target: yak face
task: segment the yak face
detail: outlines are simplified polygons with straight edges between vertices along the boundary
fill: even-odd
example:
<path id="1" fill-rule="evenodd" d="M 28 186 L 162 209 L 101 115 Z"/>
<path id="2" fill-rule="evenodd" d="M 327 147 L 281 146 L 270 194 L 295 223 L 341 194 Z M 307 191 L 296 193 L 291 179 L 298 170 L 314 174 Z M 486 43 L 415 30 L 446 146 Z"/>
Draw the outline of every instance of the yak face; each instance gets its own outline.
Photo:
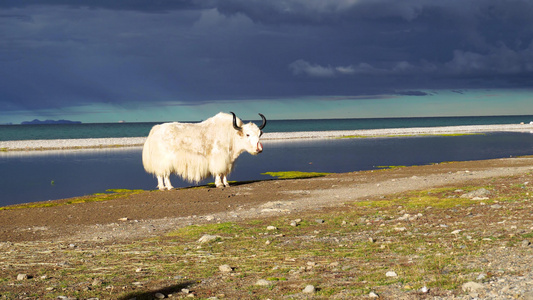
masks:
<path id="1" fill-rule="evenodd" d="M 257 155 L 263 151 L 263 147 L 259 140 L 263 132 L 262 131 L 266 124 L 266 119 L 262 114 L 258 114 L 263 118 L 263 124 L 259 127 L 255 124 L 250 122 L 250 123 L 238 126 L 238 122 L 242 124 L 242 121 L 238 120 L 233 112 L 233 125 L 235 130 L 237 130 L 237 134 L 240 146 L 241 149 L 253 155 Z"/>
<path id="2" fill-rule="evenodd" d="M 262 131 L 258 127 L 258 126 L 252 123 L 249 123 L 242 126 L 242 137 L 245 141 L 246 148 L 244 149 L 252 155 L 256 155 L 262 152 L 263 148 L 259 140 L 261 135 L 262 135 Z"/>

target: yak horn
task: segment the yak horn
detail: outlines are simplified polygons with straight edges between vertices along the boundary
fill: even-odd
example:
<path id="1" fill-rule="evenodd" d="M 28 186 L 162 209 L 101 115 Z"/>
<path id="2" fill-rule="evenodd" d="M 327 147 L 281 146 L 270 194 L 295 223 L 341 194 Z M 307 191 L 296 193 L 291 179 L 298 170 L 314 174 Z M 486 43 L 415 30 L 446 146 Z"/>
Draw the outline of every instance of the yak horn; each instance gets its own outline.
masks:
<path id="1" fill-rule="evenodd" d="M 266 126 L 267 122 L 267 121 L 264 115 L 260 113 L 258 114 L 261 116 L 262 120 L 262 125 L 258 128 L 261 130 Z"/>
<path id="2" fill-rule="evenodd" d="M 238 130 L 239 131 L 243 129 L 237 125 L 236 117 L 235 113 L 231 112 L 230 112 L 233 116 L 233 125 L 234 129 Z"/>

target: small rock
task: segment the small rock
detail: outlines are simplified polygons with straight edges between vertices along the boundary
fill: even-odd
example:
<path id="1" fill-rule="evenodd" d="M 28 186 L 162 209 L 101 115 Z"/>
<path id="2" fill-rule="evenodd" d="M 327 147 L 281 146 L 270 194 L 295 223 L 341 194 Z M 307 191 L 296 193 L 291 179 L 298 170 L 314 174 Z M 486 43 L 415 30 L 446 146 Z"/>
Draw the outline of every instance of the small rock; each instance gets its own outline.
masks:
<path id="1" fill-rule="evenodd" d="M 464 198 L 468 198 L 477 200 L 481 200 L 488 199 L 488 198 L 491 194 L 492 193 L 488 190 L 484 188 L 481 188 L 462 195 L 459 197 Z"/>
<path id="2" fill-rule="evenodd" d="M 233 270 L 234 269 L 230 266 L 226 264 L 227 265 L 223 265 L 219 266 L 219 270 L 223 273 L 231 273 Z"/>
<path id="3" fill-rule="evenodd" d="M 29 276 L 26 274 L 18 274 L 17 276 L 17 280 L 20 280 L 18 281 L 29 279 Z"/>
<path id="4" fill-rule="evenodd" d="M 385 275 L 387 276 L 385 277 L 396 277 L 398 276 L 396 272 L 392 271 L 388 271 Z"/>
<path id="5" fill-rule="evenodd" d="M 270 286 L 271 284 L 272 283 L 264 279 L 262 279 L 258 280 L 255 284 L 255 285 L 260 286 Z"/>
<path id="6" fill-rule="evenodd" d="M 429 291 L 429 289 L 425 286 L 421 288 L 420 291 L 422 293 L 428 293 Z"/>
<path id="7" fill-rule="evenodd" d="M 524 240 L 521 242 L 521 246 L 523 247 L 527 247 L 531 245 L 531 242 L 528 240 Z"/>
<path id="8" fill-rule="evenodd" d="M 102 285 L 103 282 L 102 281 L 98 279 L 94 279 L 91 284 L 93 286 L 98 286 Z"/>
<path id="9" fill-rule="evenodd" d="M 312 285 L 308 285 L 301 291 L 304 293 L 314 293 L 315 291 L 315 287 Z"/>
<path id="10" fill-rule="evenodd" d="M 482 273 L 475 279 L 478 280 L 484 280 L 487 276 L 487 274 L 486 273 Z"/>
<path id="11" fill-rule="evenodd" d="M 316 219 L 315 222 L 320 224 L 325 223 L 325 220 L 321 219 Z"/>
<path id="12" fill-rule="evenodd" d="M 206 216 L 206 220 L 209 221 L 211 221 L 215 219 L 215 217 L 211 215 L 207 215 L 209 216 Z"/>
<path id="13" fill-rule="evenodd" d="M 161 293 L 157 293 L 153 296 L 157 299 L 164 299 L 165 297 L 165 295 Z"/>
<path id="14" fill-rule="evenodd" d="M 267 228 L 266 229 L 270 231 L 277 230 L 277 227 L 273 226 L 267 226 Z"/>
<path id="15" fill-rule="evenodd" d="M 127 221 L 130 219 L 126 217 L 122 217 L 124 218 L 120 218 L 117 220 L 122 221 Z"/>
<path id="16" fill-rule="evenodd" d="M 294 219 L 296 220 L 292 220 L 290 223 L 291 226 L 295 227 L 299 225 L 300 225 L 300 224 L 302 220 L 303 219 Z"/>
<path id="17" fill-rule="evenodd" d="M 374 292 L 370 292 L 368 296 L 371 298 L 379 298 L 379 295 Z"/>
<path id="18" fill-rule="evenodd" d="M 468 292 L 476 292 L 482 289 L 483 289 L 484 286 L 481 284 L 474 282 L 467 282 L 468 283 L 464 283 L 462 286 L 463 291 Z"/>
<path id="19" fill-rule="evenodd" d="M 197 241 L 200 243 L 206 243 L 214 241 L 220 238 L 220 236 L 214 235 L 204 235 Z"/>
<path id="20" fill-rule="evenodd" d="M 408 220 L 411 216 L 412 215 L 405 213 L 407 214 L 405 214 L 402 216 L 397 219 L 401 221 L 405 220 Z"/>

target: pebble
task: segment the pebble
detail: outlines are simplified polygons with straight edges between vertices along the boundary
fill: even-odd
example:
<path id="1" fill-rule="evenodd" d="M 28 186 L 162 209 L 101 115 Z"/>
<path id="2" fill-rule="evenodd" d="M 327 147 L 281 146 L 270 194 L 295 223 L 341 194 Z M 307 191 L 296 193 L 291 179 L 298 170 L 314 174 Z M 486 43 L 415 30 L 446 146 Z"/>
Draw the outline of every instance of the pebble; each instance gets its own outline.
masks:
<path id="1" fill-rule="evenodd" d="M 483 285 L 479 283 L 470 281 L 472 282 L 470 282 L 464 283 L 462 286 L 463 291 L 468 292 L 476 292 L 482 289 L 483 289 Z"/>
<path id="2" fill-rule="evenodd" d="M 368 296 L 371 298 L 379 298 L 379 295 L 374 292 L 370 292 Z"/>
<path id="3" fill-rule="evenodd" d="M 260 286 L 270 286 L 271 284 L 271 282 L 264 279 L 262 279 L 258 280 L 255 284 L 255 285 Z"/>
<path id="4" fill-rule="evenodd" d="M 315 293 L 315 289 L 316 290 L 314 286 L 312 285 L 308 285 L 301 291 L 304 293 Z"/>
<path id="5" fill-rule="evenodd" d="M 225 265 L 221 265 L 219 266 L 219 270 L 223 273 L 231 273 L 233 270 L 234 269 L 230 266 L 226 264 Z"/>
<path id="6" fill-rule="evenodd" d="M 270 231 L 277 230 L 277 227 L 273 226 L 267 226 L 267 228 L 266 229 Z"/>
<path id="7" fill-rule="evenodd" d="M 325 220 L 321 219 L 316 219 L 315 222 L 320 224 L 325 223 Z"/>
<path id="8" fill-rule="evenodd" d="M 216 235 L 204 235 L 197 241 L 200 243 L 206 243 L 211 242 L 216 240 L 220 237 Z"/>
<path id="9" fill-rule="evenodd" d="M 165 295 L 161 293 L 157 293 L 153 296 L 157 299 L 164 299 L 165 297 Z"/>
<path id="10" fill-rule="evenodd" d="M 29 276 L 26 274 L 18 274 L 17 276 L 17 280 L 20 280 L 18 281 L 29 279 Z"/>
<path id="11" fill-rule="evenodd" d="M 290 223 L 291 226 L 295 227 L 299 225 L 300 225 L 300 224 L 302 220 L 300 219 L 294 219 L 296 220 L 292 220 Z"/>
<path id="12" fill-rule="evenodd" d="M 98 286 L 102 285 L 103 282 L 102 281 L 98 279 L 94 279 L 91 284 L 93 286 Z"/>
<path id="13" fill-rule="evenodd" d="M 481 189 L 478 189 L 462 195 L 459 197 L 464 198 L 469 198 L 475 200 L 484 200 L 489 199 L 488 197 L 492 194 L 490 191 L 484 188 L 479 188 Z"/>
<path id="14" fill-rule="evenodd" d="M 385 275 L 387 276 L 385 277 L 396 277 L 398 276 L 396 272 L 392 271 L 388 271 Z"/>

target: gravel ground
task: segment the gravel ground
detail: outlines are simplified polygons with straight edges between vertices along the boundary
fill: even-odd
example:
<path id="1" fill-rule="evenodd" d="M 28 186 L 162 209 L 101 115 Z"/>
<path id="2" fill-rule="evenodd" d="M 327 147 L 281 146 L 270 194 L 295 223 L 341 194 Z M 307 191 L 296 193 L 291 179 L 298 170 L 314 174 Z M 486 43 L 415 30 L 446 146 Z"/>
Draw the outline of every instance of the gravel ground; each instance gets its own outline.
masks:
<path id="1" fill-rule="evenodd" d="M 330 299 L 420 299 L 532 299 L 533 221 L 531 214 L 533 194 L 533 157 L 460 162 L 384 170 L 334 174 L 322 178 L 291 180 L 279 180 L 245 183 L 226 189 L 184 189 L 161 192 L 151 191 L 103 202 L 83 202 L 40 208 L 0 210 L 0 274 L 5 274 L 0 289 L 0 294 L 6 299 L 42 299 L 46 293 L 69 296 L 73 299 L 86 299 L 90 296 L 102 299 L 129 299 L 134 296 L 119 298 L 120 293 L 143 291 L 144 299 L 154 299 L 154 293 L 174 294 L 173 298 L 186 298 L 191 294 L 202 300 L 220 294 L 227 294 L 222 299 L 284 299 L 327 299 L 319 290 L 346 284 L 347 289 L 331 295 Z M 421 254 L 398 248 L 377 260 L 366 261 L 348 257 L 335 258 L 338 252 L 331 252 L 331 256 L 303 255 L 304 270 L 297 274 L 275 273 L 274 276 L 285 276 L 286 280 L 277 281 L 268 289 L 257 288 L 254 284 L 266 275 L 239 272 L 248 256 L 243 254 L 243 261 L 229 260 L 236 269 L 234 276 L 215 273 L 187 286 L 191 293 L 162 288 L 175 286 L 175 275 L 196 277 L 183 272 L 166 272 L 158 267 L 187 259 L 195 266 L 206 264 L 217 266 L 227 263 L 216 250 L 206 258 L 208 248 L 199 249 L 195 238 L 191 243 L 179 246 L 189 249 L 179 256 L 172 240 L 157 240 L 178 228 L 196 225 L 253 220 L 269 225 L 276 218 L 311 220 L 318 224 L 316 213 L 322 220 L 323 231 L 309 225 L 307 230 L 295 235 L 288 228 L 270 235 L 274 245 L 294 245 L 313 236 L 339 251 L 352 242 L 371 237 L 375 245 L 388 245 L 402 239 L 413 241 L 413 235 L 441 245 L 458 256 L 458 263 L 444 263 L 440 274 L 455 274 L 463 279 L 460 286 L 452 291 L 429 285 L 428 291 L 408 281 L 376 286 L 363 296 L 350 294 L 348 277 L 362 274 L 387 260 L 398 261 L 390 265 L 399 277 L 405 276 L 405 268 L 421 266 L 420 262 L 428 249 L 420 248 Z M 420 209 L 397 206 L 375 208 L 344 204 L 362 201 L 401 201 L 408 191 L 427 190 L 439 187 L 453 187 L 455 198 L 471 197 L 476 203 L 444 209 L 430 208 Z M 260 237 L 248 240 L 250 248 L 242 251 L 255 251 L 268 248 Z M 364 218 L 349 218 L 345 226 L 333 220 L 353 212 L 355 207 Z M 311 283 L 319 289 L 315 294 L 296 293 Z M 276 264 L 298 267 L 297 262 L 280 260 Z M 308 265 L 305 261 L 317 261 L 323 266 Z M 337 261 L 341 267 L 329 267 L 332 260 Z M 257 293 L 257 297 L 247 297 L 250 289 Z M 137 272 L 136 264 L 142 265 L 146 271 Z M 258 263 L 269 263 L 270 259 L 262 260 L 258 254 Z M 118 275 L 111 278 L 104 275 L 112 271 Z M 20 274 L 29 274 L 30 278 L 17 279 Z M 150 277 L 152 266 L 158 278 Z M 284 249 L 289 258 L 297 255 Z M 160 254 L 172 249 L 170 257 Z M 437 197 L 443 201 L 449 197 L 444 194 Z M 107 278 L 108 284 L 100 284 L 101 278 Z M 88 269 L 92 275 L 87 279 L 84 274 Z M 353 230 L 344 230 L 346 226 L 353 226 Z M 139 248 L 131 248 L 140 240 Z M 117 288 L 109 290 L 105 285 Z M 127 259 L 132 251 L 136 254 Z"/>
<path id="2" fill-rule="evenodd" d="M 461 126 L 431 127 L 409 128 L 381 129 L 359 130 L 333 131 L 281 132 L 265 133 L 262 138 L 264 140 L 279 140 L 302 139 L 321 139 L 350 136 L 363 136 L 367 137 L 388 136 L 418 135 L 427 134 L 437 135 L 442 134 L 454 134 L 488 132 L 533 132 L 533 124 L 511 124 L 509 125 L 483 125 Z M 84 139 L 66 139 L 44 140 L 10 141 L 0 141 L 0 151 L 19 151 L 42 150 L 75 149 L 107 148 L 140 146 L 144 144 L 145 137 L 136 137 L 134 138 L 106 138 Z"/>

